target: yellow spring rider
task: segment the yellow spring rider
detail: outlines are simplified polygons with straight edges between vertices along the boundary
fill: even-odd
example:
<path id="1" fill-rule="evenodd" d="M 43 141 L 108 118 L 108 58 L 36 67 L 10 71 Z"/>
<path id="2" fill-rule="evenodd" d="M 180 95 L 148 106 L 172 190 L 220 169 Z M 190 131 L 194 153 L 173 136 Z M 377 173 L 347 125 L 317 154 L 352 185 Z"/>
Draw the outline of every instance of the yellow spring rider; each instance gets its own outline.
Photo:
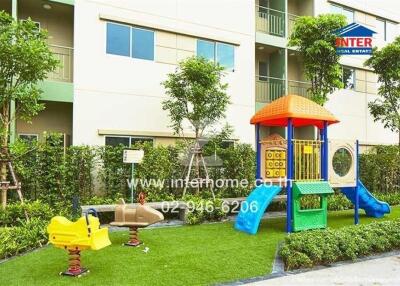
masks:
<path id="1" fill-rule="evenodd" d="M 97 250 L 101 249 L 111 244 L 108 235 L 108 228 L 100 228 L 100 225 L 97 213 L 94 209 L 89 209 L 87 213 L 75 222 L 72 222 L 66 218 L 61 216 L 57 216 L 52 218 L 50 223 L 47 228 L 49 235 L 49 241 L 56 247 L 66 249 L 69 253 L 69 267 L 65 272 L 61 272 L 60 275 L 75 276 L 80 277 L 83 273 L 88 272 L 88 269 L 81 267 L 80 254 L 81 251 L 86 249 Z"/>

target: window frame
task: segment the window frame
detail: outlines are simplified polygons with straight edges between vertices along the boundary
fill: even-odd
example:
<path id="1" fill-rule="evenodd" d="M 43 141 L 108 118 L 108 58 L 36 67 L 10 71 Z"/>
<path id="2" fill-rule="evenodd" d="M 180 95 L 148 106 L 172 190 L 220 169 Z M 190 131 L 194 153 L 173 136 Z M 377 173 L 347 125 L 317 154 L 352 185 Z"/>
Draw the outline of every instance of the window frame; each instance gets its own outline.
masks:
<path id="1" fill-rule="evenodd" d="M 156 30 L 150 28 L 138 26 L 131 25 L 117 22 L 110 21 L 106 21 L 105 30 L 105 49 L 106 55 L 128 57 L 132 59 L 147 61 L 155 61 L 156 37 L 155 39 Z M 108 35 L 107 26 L 109 24 L 118 25 L 128 27 L 129 29 L 129 56 L 127 55 L 122 55 L 110 53 L 107 50 L 107 39 Z M 133 31 L 135 30 L 141 30 L 149 32 L 152 32 L 153 36 L 153 50 L 152 59 L 147 59 L 136 57 L 134 57 L 133 52 L 134 43 L 133 42 Z"/>
<path id="2" fill-rule="evenodd" d="M 218 63 L 219 64 L 223 67 L 225 71 L 229 71 L 234 72 L 235 70 L 235 66 L 236 62 L 235 60 L 236 56 L 236 52 L 235 45 L 225 42 L 217 41 L 201 38 L 197 38 L 196 41 L 196 57 L 199 57 L 198 50 L 198 45 L 199 41 L 212 43 L 213 45 L 213 62 L 214 64 Z M 228 68 L 221 65 L 218 61 L 218 44 L 230 46 L 233 48 L 233 66 L 232 68 Z"/>
<path id="3" fill-rule="evenodd" d="M 24 140 L 24 139 L 20 137 L 22 136 L 30 136 L 35 137 L 37 142 L 39 141 L 39 134 L 33 133 L 18 133 L 18 139 Z M 31 142 L 33 141 L 29 141 L 27 142 Z"/>
<path id="4" fill-rule="evenodd" d="M 142 136 L 121 135 L 105 135 L 104 138 L 104 145 L 107 146 L 112 146 L 116 147 L 113 145 L 108 145 L 106 144 L 107 138 L 124 138 L 129 140 L 129 146 L 126 146 L 126 148 L 131 148 L 132 146 L 132 139 L 144 139 L 148 141 L 151 140 L 152 142 L 153 147 L 155 143 L 155 139 L 154 137 Z"/>
<path id="5" fill-rule="evenodd" d="M 335 3 L 336 4 L 330 3 L 330 13 L 337 14 L 339 14 L 339 13 L 331 11 L 334 10 L 331 8 L 335 7 L 335 8 L 340 10 L 340 14 L 347 18 L 346 13 L 345 15 L 344 11 L 351 12 L 353 16 L 352 18 L 352 22 L 348 23 L 349 24 L 354 23 L 355 21 L 355 10 L 351 8 L 343 6 L 340 5 Z"/>

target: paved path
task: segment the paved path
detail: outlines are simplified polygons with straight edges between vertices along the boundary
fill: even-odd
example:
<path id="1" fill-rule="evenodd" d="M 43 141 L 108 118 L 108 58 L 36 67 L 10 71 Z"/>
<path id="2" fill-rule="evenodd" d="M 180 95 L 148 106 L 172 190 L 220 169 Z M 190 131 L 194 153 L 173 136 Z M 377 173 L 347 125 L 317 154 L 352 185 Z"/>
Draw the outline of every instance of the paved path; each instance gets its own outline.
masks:
<path id="1" fill-rule="evenodd" d="M 355 263 L 336 266 L 313 271 L 310 271 L 297 274 L 291 274 L 284 276 L 247 284 L 245 285 L 258 286 L 271 286 L 275 285 L 284 286 L 310 286 L 314 285 L 323 286 L 362 286 L 390 286 L 400 286 L 400 254 L 388 257 L 373 259 Z"/>

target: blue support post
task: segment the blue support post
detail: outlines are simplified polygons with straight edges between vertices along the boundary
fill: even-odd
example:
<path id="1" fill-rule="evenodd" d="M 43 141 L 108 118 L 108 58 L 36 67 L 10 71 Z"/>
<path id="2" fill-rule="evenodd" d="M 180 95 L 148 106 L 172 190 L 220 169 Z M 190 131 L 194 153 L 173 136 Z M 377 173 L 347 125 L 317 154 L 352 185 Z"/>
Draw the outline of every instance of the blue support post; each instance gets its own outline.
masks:
<path id="1" fill-rule="evenodd" d="M 324 133 L 323 128 L 320 128 L 319 131 L 320 136 L 319 138 L 321 142 L 322 140 L 322 143 L 320 151 L 320 170 L 321 178 L 323 178 L 324 170 L 324 166 L 322 162 L 323 162 L 324 158 L 324 150 L 323 146 L 324 138 Z"/>
<path id="2" fill-rule="evenodd" d="M 354 222 L 356 225 L 359 224 L 359 187 L 358 189 L 359 183 L 359 142 L 357 139 L 356 144 L 356 177 L 355 196 L 355 205 Z"/>
<path id="3" fill-rule="evenodd" d="M 322 175 L 323 180 L 328 181 L 328 139 L 328 122 L 326 121 L 324 121 L 323 136 L 323 157 L 321 158 L 323 167 L 323 171 Z"/>
<path id="4" fill-rule="evenodd" d="M 293 132 L 293 128 L 292 119 L 290 118 L 288 119 L 287 134 L 287 182 L 286 186 L 287 194 L 287 212 L 286 229 L 287 233 L 293 232 L 292 231 L 292 190 L 293 168 L 293 150 L 292 146 Z"/>
<path id="5" fill-rule="evenodd" d="M 257 123 L 255 127 L 256 137 L 256 176 L 256 180 L 260 179 L 261 177 L 261 153 L 260 134 L 260 125 L 258 124 Z"/>

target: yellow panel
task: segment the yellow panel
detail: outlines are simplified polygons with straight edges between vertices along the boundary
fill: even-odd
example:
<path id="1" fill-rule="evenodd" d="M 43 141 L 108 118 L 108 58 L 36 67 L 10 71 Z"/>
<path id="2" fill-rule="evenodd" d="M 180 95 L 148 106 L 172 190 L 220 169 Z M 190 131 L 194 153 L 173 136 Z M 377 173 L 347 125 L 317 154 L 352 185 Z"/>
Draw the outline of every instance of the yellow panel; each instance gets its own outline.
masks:
<path id="1" fill-rule="evenodd" d="M 265 174 L 266 172 L 266 177 L 269 178 L 271 178 L 273 174 L 272 169 L 268 169 L 270 170 L 266 170 L 266 171 Z"/>
<path id="2" fill-rule="evenodd" d="M 266 166 L 267 164 L 267 168 L 273 168 L 274 166 L 274 162 L 270 160 L 265 161 L 267 162 Z"/>
<path id="3" fill-rule="evenodd" d="M 273 159 L 274 157 L 274 152 L 272 151 L 266 151 L 266 159 Z"/>
<path id="4" fill-rule="evenodd" d="M 286 151 L 281 151 L 281 159 L 286 159 Z"/>
<path id="5" fill-rule="evenodd" d="M 280 160 L 279 163 L 279 168 L 284 169 L 286 169 L 286 161 L 282 160 Z"/>
<path id="6" fill-rule="evenodd" d="M 273 176 L 275 177 L 279 177 L 280 175 L 280 170 L 278 169 L 274 169 L 273 172 Z"/>
<path id="7" fill-rule="evenodd" d="M 312 154 L 313 152 L 313 146 L 309 145 L 305 145 L 303 148 L 304 155 L 305 154 Z"/>
<path id="8" fill-rule="evenodd" d="M 285 177 L 286 175 L 286 169 L 281 169 L 280 171 L 280 175 L 281 177 Z"/>
<path id="9" fill-rule="evenodd" d="M 274 168 L 280 168 L 279 161 L 274 161 Z"/>

